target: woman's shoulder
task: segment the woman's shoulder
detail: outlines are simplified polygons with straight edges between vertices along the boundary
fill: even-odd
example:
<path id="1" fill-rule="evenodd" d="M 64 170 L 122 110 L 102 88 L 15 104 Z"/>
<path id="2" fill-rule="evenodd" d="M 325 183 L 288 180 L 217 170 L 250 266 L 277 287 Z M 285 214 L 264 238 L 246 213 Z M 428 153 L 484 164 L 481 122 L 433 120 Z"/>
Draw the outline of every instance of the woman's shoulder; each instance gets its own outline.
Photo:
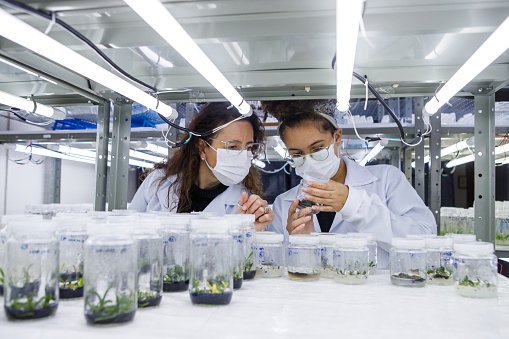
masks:
<path id="1" fill-rule="evenodd" d="M 297 193 L 298 185 L 282 193 L 275 198 L 275 204 L 278 202 L 282 203 L 282 201 L 293 201 L 296 197 Z"/>
<path id="2" fill-rule="evenodd" d="M 160 182 L 166 175 L 165 170 L 163 169 L 155 169 L 148 175 L 144 181 L 145 184 L 148 185 L 157 184 L 158 186 Z M 165 184 L 169 185 L 174 180 L 174 176 L 170 175 L 167 179 L 162 182 L 161 181 L 161 186 L 165 185 Z"/>

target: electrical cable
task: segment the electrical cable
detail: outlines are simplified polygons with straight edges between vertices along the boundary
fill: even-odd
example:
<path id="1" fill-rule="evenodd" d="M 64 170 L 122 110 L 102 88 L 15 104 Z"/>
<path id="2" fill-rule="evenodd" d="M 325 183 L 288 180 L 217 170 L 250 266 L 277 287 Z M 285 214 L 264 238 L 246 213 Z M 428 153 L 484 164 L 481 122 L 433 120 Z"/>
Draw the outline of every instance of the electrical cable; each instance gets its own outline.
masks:
<path id="1" fill-rule="evenodd" d="M 267 174 L 274 174 L 279 172 L 285 169 L 286 166 L 290 164 L 286 163 L 280 168 L 276 170 L 272 170 L 272 171 L 265 170 L 255 165 L 258 169 L 260 171 Z M 284 171 L 288 174 L 289 174 L 286 170 Z"/>
<path id="2" fill-rule="evenodd" d="M 54 121 L 50 121 L 43 123 L 39 123 L 31 121 L 23 117 L 16 112 L 12 110 L 0 109 L 0 111 L 3 111 L 11 113 L 24 122 L 34 125 L 41 126 L 47 126 L 53 123 L 54 123 Z"/>

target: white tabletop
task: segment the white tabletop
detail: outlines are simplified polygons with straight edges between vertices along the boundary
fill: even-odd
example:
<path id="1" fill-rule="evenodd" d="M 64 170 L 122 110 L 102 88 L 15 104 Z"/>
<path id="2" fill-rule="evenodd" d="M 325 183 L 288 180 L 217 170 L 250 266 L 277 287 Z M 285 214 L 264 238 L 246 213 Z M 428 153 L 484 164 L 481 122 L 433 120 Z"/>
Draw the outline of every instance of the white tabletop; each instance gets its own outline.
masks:
<path id="1" fill-rule="evenodd" d="M 387 270 L 369 277 L 367 285 L 341 285 L 328 279 L 312 282 L 291 282 L 287 277 L 271 279 L 257 279 L 245 282 L 241 290 L 235 292 L 231 304 L 224 306 L 193 306 L 187 292 L 165 293 L 160 307 L 138 311 L 133 321 L 127 324 L 109 327 L 93 327 L 87 325 L 83 313 L 83 300 L 71 301 L 61 301 L 55 316 L 49 319 L 26 322 L 9 322 L 4 313 L 0 311 L 0 339 L 60 338 L 85 339 L 144 338 L 208 338 L 212 337 L 229 338 L 272 338 L 276 337 L 309 338 L 427 338 L 483 338 L 509 338 L 509 279 L 499 275 L 498 297 L 491 299 L 473 299 L 457 296 L 453 286 L 427 286 L 423 288 L 406 288 L 391 285 Z"/>

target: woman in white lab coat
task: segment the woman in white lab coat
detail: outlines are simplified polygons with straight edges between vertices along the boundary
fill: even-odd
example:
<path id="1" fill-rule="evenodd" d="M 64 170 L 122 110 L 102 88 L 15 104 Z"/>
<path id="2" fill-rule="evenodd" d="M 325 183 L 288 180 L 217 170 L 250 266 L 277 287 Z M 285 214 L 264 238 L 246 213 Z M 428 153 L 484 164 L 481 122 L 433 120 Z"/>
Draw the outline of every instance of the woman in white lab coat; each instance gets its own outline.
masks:
<path id="1" fill-rule="evenodd" d="M 264 151 L 264 129 L 256 115 L 233 121 L 241 116 L 237 109 L 227 103 L 209 103 L 194 117 L 188 128 L 193 132 L 202 134 L 227 124 L 224 128 L 211 135 L 200 137 L 186 135 L 181 139 L 189 141 L 173 152 L 166 163 L 158 166 L 143 182 L 130 204 L 129 209 L 140 211 L 170 211 L 182 213 L 196 211 L 215 212 L 219 215 L 239 213 L 255 214 L 257 230 L 263 230 L 273 219 L 273 215 L 265 200 L 261 199 L 262 189 L 260 174 L 251 164 L 252 159 Z"/>
<path id="2" fill-rule="evenodd" d="M 268 230 L 286 234 L 306 234 L 312 232 L 322 232 L 345 233 L 352 232 L 375 233 L 379 248 L 378 267 L 383 268 L 388 265 L 388 251 L 393 237 L 404 237 L 408 234 L 436 234 L 436 223 L 433 215 L 420 198 L 401 171 L 395 167 L 388 165 L 362 166 L 340 154 L 342 130 L 338 128 L 334 115 L 335 106 L 322 101 L 272 101 L 262 102 L 262 109 L 279 120 L 278 131 L 288 150 L 288 160 L 295 168 L 296 174 L 302 177 L 306 173 L 317 172 L 330 179 L 328 183 L 312 182 L 306 192 L 306 199 L 322 205 L 298 209 L 297 186 L 277 197 L 273 205 L 275 217 Z M 311 210 L 321 213 L 312 215 Z"/>

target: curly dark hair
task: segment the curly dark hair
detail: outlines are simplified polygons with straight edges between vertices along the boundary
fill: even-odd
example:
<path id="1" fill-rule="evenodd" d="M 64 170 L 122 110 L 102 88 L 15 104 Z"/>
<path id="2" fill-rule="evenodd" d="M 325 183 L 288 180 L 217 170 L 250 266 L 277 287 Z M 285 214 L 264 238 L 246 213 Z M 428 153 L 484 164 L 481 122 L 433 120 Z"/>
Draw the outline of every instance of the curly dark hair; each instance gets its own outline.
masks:
<path id="1" fill-rule="evenodd" d="M 168 190 L 168 209 L 170 209 L 170 203 L 169 199 L 171 190 L 179 195 L 178 212 L 188 209 L 191 205 L 190 190 L 199 174 L 200 162 L 201 162 L 200 155 L 201 148 L 200 139 L 207 140 L 216 137 L 218 133 L 201 138 L 193 136 L 187 143 L 174 151 L 169 157 L 166 164 L 158 164 L 156 168 L 165 168 L 165 176 L 160 179 L 159 186 L 172 175 L 176 175 L 176 179 L 170 186 Z M 193 119 L 187 128 L 198 133 L 203 133 L 225 124 L 237 118 L 241 115 L 235 107 L 230 107 L 230 104 L 225 102 L 207 103 Z M 262 196 L 263 192 L 260 172 L 253 166 L 251 166 L 249 173 L 242 183 L 249 192 Z M 264 142 L 264 128 L 259 119 L 254 113 L 251 116 L 243 119 L 250 122 L 253 128 L 254 138 L 254 142 Z M 180 141 L 186 141 L 190 136 L 187 133 L 180 138 Z"/>
<path id="2" fill-rule="evenodd" d="M 287 128 L 300 126 L 305 123 L 317 127 L 321 133 L 329 132 L 333 135 L 336 129 L 336 127 L 329 121 L 317 112 L 317 107 L 326 104 L 326 100 L 280 100 L 276 101 L 261 101 L 261 106 L 264 113 L 265 114 L 264 119 L 270 114 L 279 121 L 279 135 L 284 140 L 284 134 Z"/>

